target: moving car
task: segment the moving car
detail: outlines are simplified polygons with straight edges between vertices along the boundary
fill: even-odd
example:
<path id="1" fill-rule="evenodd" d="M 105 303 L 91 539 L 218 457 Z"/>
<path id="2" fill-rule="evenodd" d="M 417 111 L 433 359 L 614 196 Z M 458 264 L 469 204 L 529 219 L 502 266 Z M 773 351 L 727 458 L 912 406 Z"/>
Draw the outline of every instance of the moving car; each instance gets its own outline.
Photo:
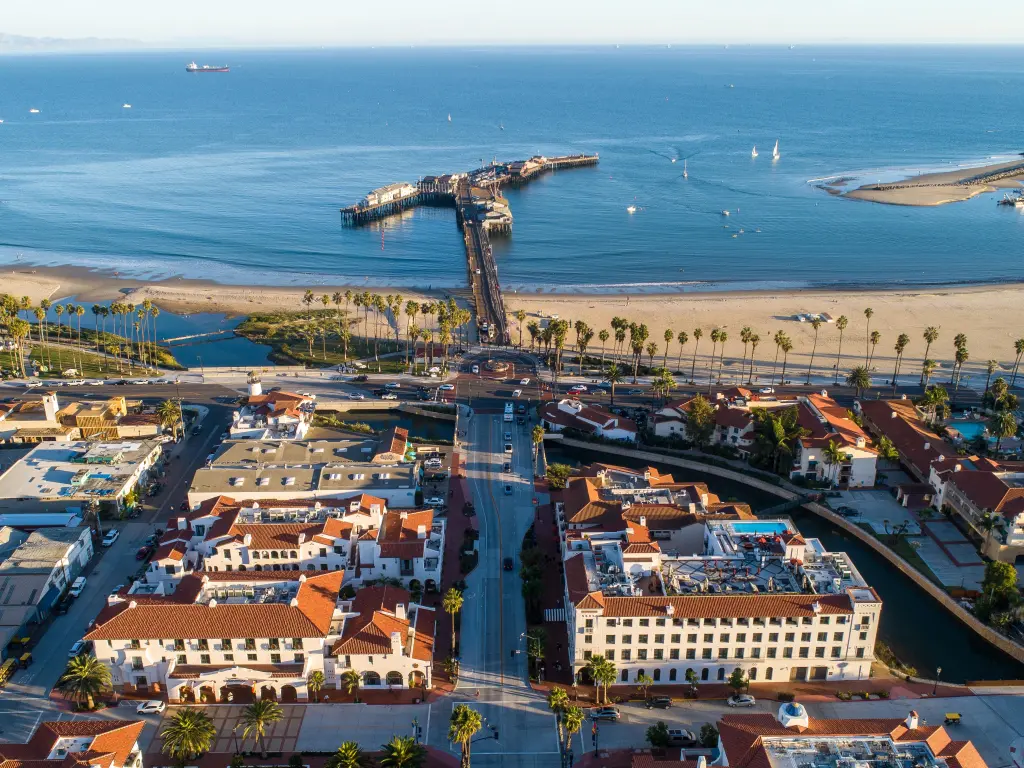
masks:
<path id="1" fill-rule="evenodd" d="M 70 588 L 68 593 L 71 597 L 76 598 L 82 594 L 86 585 L 86 577 L 80 576 L 75 579 Z"/>
<path id="2" fill-rule="evenodd" d="M 775 391 L 773 387 L 769 386 L 767 387 L 763 387 L 758 390 L 760 394 L 774 394 Z"/>
<path id="3" fill-rule="evenodd" d="M 726 703 L 730 707 L 751 707 L 755 706 L 756 702 L 755 698 L 748 694 L 736 694 L 728 698 Z"/>
<path id="4" fill-rule="evenodd" d="M 510 462 L 505 462 L 503 465 L 503 472 L 508 473 L 512 472 L 512 466 Z"/>
<path id="5" fill-rule="evenodd" d="M 524 378 L 519 381 L 521 386 L 528 386 L 531 380 L 530 378 Z"/>
<path id="6" fill-rule="evenodd" d="M 506 443 L 504 446 L 504 452 L 508 454 L 512 454 L 513 452 L 513 445 L 510 443 Z"/>
<path id="7" fill-rule="evenodd" d="M 520 389 L 515 389 L 512 393 L 513 397 L 519 398 L 522 394 L 522 390 Z"/>
<path id="8" fill-rule="evenodd" d="M 119 531 L 116 529 L 110 529 L 105 535 L 101 543 L 104 548 L 109 547 L 113 545 L 119 537 Z"/>
<path id="9" fill-rule="evenodd" d="M 503 569 L 506 571 L 514 571 L 514 559 L 511 557 L 507 557 L 503 559 Z"/>
<path id="10" fill-rule="evenodd" d="M 365 374 L 361 374 L 352 378 L 352 381 L 358 383 L 367 382 L 369 377 Z"/>
<path id="11" fill-rule="evenodd" d="M 136 710 L 137 714 L 158 714 L 163 713 L 166 708 L 166 703 L 158 700 L 151 700 L 143 702 L 138 705 Z"/>
<path id="12" fill-rule="evenodd" d="M 383 386 L 387 389 L 397 389 L 401 387 L 400 383 L 396 382 L 388 382 Z"/>
<path id="13" fill-rule="evenodd" d="M 504 434 L 504 439 L 507 443 L 508 442 L 512 440 L 512 433 L 508 431 L 507 430 Z"/>
<path id="14" fill-rule="evenodd" d="M 440 469 L 443 464 L 442 460 L 439 458 L 429 458 L 424 463 L 424 467 L 428 469 Z"/>
<path id="15" fill-rule="evenodd" d="M 455 388 L 455 384 L 445 383 L 438 386 L 439 391 L 453 391 Z"/>
<path id="16" fill-rule="evenodd" d="M 667 709 L 672 707 L 672 699 L 668 696 L 652 696 L 646 700 L 646 708 L 651 709 L 655 708 L 662 709 Z"/>
<path id="17" fill-rule="evenodd" d="M 580 384 L 576 384 L 569 388 L 568 391 L 570 393 L 582 393 L 588 390 L 587 386 Z"/>
<path id="18" fill-rule="evenodd" d="M 351 393 L 348 395 L 348 399 L 361 401 L 366 399 L 364 393 Z"/>
<path id="19" fill-rule="evenodd" d="M 135 559 L 138 561 L 146 560 L 153 552 L 153 547 L 148 545 L 144 545 L 138 549 L 135 555 Z"/>
<path id="20" fill-rule="evenodd" d="M 427 505 L 434 507 L 439 507 L 444 505 L 444 499 L 438 496 L 434 496 L 425 500 Z"/>
<path id="21" fill-rule="evenodd" d="M 380 399 L 385 400 L 396 400 L 399 398 L 394 393 L 386 392 L 380 395 Z"/>
<path id="22" fill-rule="evenodd" d="M 634 388 L 627 391 L 628 396 L 629 395 L 638 395 L 643 394 L 643 390 Z"/>
<path id="23" fill-rule="evenodd" d="M 71 659 L 88 653 L 92 647 L 92 643 L 84 640 L 77 640 L 68 652 L 68 658 Z"/>
<path id="24" fill-rule="evenodd" d="M 618 721 L 621 716 L 618 708 L 614 706 L 605 706 L 601 707 L 590 708 L 589 715 L 591 720 L 603 720 Z"/>
<path id="25" fill-rule="evenodd" d="M 43 383 L 39 381 L 30 381 L 25 385 L 29 388 L 35 388 L 43 386 Z"/>

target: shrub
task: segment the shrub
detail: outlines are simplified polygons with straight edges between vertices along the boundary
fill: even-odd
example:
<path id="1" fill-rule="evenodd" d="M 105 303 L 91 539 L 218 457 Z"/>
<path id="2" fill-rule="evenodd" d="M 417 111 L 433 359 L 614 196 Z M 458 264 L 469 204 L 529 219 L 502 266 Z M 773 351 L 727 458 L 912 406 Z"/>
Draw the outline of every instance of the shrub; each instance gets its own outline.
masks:
<path id="1" fill-rule="evenodd" d="M 788 692 L 779 692 L 777 698 L 778 701 L 783 702 L 791 702 L 795 700 L 795 694 Z"/>
<path id="2" fill-rule="evenodd" d="M 659 721 L 646 729 L 646 740 L 655 748 L 666 748 L 670 745 L 668 727 L 664 721 Z"/>

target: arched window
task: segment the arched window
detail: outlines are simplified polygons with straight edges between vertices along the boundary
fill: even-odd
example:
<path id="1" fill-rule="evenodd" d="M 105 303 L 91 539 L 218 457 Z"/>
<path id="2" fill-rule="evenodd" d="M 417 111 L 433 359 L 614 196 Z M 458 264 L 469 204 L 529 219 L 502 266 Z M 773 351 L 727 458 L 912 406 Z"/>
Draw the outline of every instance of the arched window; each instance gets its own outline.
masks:
<path id="1" fill-rule="evenodd" d="M 639 680 L 641 676 L 645 675 L 645 670 L 643 668 L 636 670 L 636 680 Z"/>
<path id="2" fill-rule="evenodd" d="M 756 667 L 752 667 L 749 672 L 749 679 L 752 681 L 757 679 L 757 669 Z"/>
<path id="3" fill-rule="evenodd" d="M 657 682 L 661 680 L 661 670 L 660 668 L 656 668 L 653 672 L 653 679 L 656 683 Z"/>
<path id="4" fill-rule="evenodd" d="M 706 667 L 702 669 L 701 674 L 701 680 L 705 681 L 709 679 L 709 668 Z"/>
<path id="5" fill-rule="evenodd" d="M 401 672 L 392 671 L 387 673 L 386 680 L 387 685 L 392 686 L 402 686 L 403 682 L 403 676 Z"/>
<path id="6" fill-rule="evenodd" d="M 773 669 L 769 667 L 770 668 L 766 668 L 765 675 L 765 679 L 769 681 L 773 679 Z"/>
<path id="7" fill-rule="evenodd" d="M 258 564 L 256 565 L 255 566 L 255 570 L 258 571 L 262 571 L 262 565 Z"/>
<path id="8" fill-rule="evenodd" d="M 279 555 L 277 551 L 271 551 L 271 559 L 278 559 Z"/>
<path id="9" fill-rule="evenodd" d="M 671 668 L 669 674 L 669 681 L 674 683 L 677 679 L 677 671 L 675 668 Z"/>
<path id="10" fill-rule="evenodd" d="M 717 676 L 719 681 L 721 681 L 725 679 L 725 668 L 719 668 L 718 670 L 718 674 Z"/>
<path id="11" fill-rule="evenodd" d="M 381 679 L 378 673 L 371 671 L 367 671 L 363 673 L 363 685 L 370 686 L 379 686 L 381 683 Z"/>

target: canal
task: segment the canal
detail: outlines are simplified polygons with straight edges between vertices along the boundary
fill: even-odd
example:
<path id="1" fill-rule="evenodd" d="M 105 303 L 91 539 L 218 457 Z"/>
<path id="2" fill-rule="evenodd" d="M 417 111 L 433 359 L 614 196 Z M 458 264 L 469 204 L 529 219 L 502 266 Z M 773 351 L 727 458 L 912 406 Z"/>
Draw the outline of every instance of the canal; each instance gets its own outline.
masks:
<path id="1" fill-rule="evenodd" d="M 942 667 L 941 679 L 951 682 L 962 683 L 969 680 L 1024 679 L 1024 666 L 988 643 L 962 624 L 878 553 L 815 514 L 801 509 L 790 515 L 795 525 L 805 537 L 819 538 L 830 551 L 846 551 L 867 581 L 878 593 L 884 602 L 878 637 L 905 663 L 915 667 L 921 677 L 933 678 L 937 667 Z M 676 480 L 703 482 L 722 499 L 746 502 L 756 511 L 780 503 L 775 496 L 714 475 L 691 472 L 674 466 L 655 464 L 657 470 L 672 473 Z M 545 445 L 549 461 L 574 465 L 604 462 L 639 468 L 648 463 L 603 453 L 563 447 L 549 440 Z"/>

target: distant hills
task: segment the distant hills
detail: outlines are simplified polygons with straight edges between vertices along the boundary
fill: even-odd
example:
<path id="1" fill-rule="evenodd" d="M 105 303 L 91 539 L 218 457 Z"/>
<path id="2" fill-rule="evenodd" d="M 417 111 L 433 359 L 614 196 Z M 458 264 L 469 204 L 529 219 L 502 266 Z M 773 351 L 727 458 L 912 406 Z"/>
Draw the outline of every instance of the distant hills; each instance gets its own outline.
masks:
<path id="1" fill-rule="evenodd" d="M 144 43 L 137 40 L 124 39 L 86 38 L 74 39 L 42 37 L 32 37 L 0 33 L 0 54 L 11 53 L 84 52 L 93 51 L 135 49 L 147 47 Z"/>

